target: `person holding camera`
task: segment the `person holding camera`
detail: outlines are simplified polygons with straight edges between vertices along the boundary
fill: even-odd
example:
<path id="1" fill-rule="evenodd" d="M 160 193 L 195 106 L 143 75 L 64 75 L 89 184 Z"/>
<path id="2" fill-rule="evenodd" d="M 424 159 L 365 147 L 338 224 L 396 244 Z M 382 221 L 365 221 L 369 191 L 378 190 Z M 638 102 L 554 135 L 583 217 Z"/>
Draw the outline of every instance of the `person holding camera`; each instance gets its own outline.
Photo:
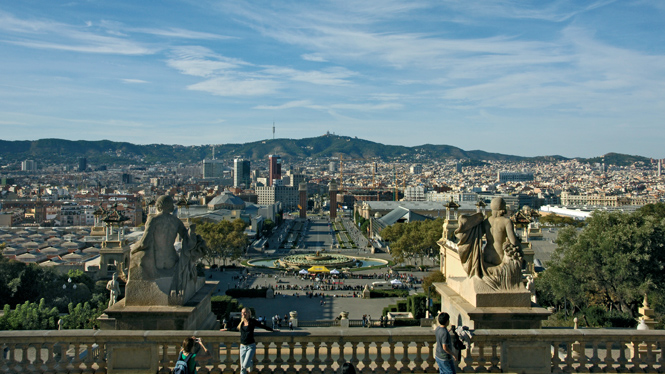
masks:
<path id="1" fill-rule="evenodd" d="M 196 374 L 196 357 L 200 350 L 204 349 L 204 354 L 208 354 L 208 351 L 200 338 L 192 337 L 188 337 L 183 341 L 173 373 L 176 374 Z"/>

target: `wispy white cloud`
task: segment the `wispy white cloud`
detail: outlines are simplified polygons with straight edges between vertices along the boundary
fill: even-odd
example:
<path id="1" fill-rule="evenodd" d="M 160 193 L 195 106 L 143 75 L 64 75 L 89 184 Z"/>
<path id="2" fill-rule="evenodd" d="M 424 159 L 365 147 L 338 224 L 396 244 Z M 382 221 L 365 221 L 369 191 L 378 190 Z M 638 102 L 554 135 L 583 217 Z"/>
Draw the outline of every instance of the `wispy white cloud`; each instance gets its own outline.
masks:
<path id="1" fill-rule="evenodd" d="M 247 79 L 241 80 L 229 77 L 217 77 L 205 81 L 188 86 L 188 90 L 204 91 L 219 96 L 256 96 L 272 94 L 276 92 L 281 87 L 280 83 L 273 80 L 263 79 Z"/>
<path id="2" fill-rule="evenodd" d="M 88 30 L 87 26 L 78 27 L 62 23 L 50 21 L 19 19 L 6 12 L 0 12 L 0 30 L 5 31 L 5 42 L 32 48 L 57 50 L 90 53 L 129 55 L 143 55 L 155 53 L 158 49 L 127 39 L 97 34 Z"/>
<path id="3" fill-rule="evenodd" d="M 338 67 L 315 71 L 302 71 L 285 67 L 269 67 L 263 70 L 263 73 L 277 77 L 281 77 L 295 81 L 304 82 L 320 85 L 343 86 L 350 84 L 351 82 L 347 79 L 357 75 L 357 74 L 347 69 Z"/>
<path id="4" fill-rule="evenodd" d="M 307 61 L 318 62 L 327 62 L 327 60 L 321 56 L 317 54 L 304 54 L 300 56 L 302 57 L 301 58 Z"/>
<path id="5" fill-rule="evenodd" d="M 297 101 L 293 101 L 289 102 L 279 105 L 272 106 L 266 105 L 259 105 L 254 107 L 254 109 L 265 110 L 281 110 L 286 109 L 299 108 L 303 107 L 305 108 L 312 107 L 311 101 L 307 100 L 301 100 Z"/>
<path id="6" fill-rule="evenodd" d="M 121 80 L 125 83 L 132 84 L 143 84 L 148 83 L 147 81 L 138 79 L 123 79 Z"/>

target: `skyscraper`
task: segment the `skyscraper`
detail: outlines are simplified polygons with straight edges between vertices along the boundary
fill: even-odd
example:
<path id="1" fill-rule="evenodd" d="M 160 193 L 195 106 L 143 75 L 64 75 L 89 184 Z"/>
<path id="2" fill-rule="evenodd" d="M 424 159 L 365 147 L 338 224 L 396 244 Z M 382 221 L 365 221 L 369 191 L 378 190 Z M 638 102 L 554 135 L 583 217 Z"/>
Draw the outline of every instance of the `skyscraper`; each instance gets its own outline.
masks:
<path id="1" fill-rule="evenodd" d="M 78 160 L 78 170 L 79 172 L 83 172 L 86 171 L 87 167 L 87 158 L 85 157 L 79 157 Z"/>
<path id="2" fill-rule="evenodd" d="M 269 155 L 269 186 L 273 186 L 273 180 L 281 180 L 281 157 L 278 155 Z"/>
<path id="3" fill-rule="evenodd" d="M 250 161 L 239 158 L 234 158 L 234 187 L 243 187 L 247 188 L 251 186 L 250 169 Z"/>

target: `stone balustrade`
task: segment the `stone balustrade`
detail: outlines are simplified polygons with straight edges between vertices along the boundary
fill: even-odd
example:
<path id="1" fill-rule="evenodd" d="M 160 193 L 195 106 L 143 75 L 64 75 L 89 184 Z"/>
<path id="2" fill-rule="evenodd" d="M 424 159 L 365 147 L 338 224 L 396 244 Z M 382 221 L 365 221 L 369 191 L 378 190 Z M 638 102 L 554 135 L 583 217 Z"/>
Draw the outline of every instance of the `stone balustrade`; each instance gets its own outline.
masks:
<path id="1" fill-rule="evenodd" d="M 62 331 L 0 331 L 0 373 L 169 373 L 175 362 L 177 352 L 184 337 L 194 335 L 203 339 L 211 354 L 199 362 L 199 373 L 230 373 L 238 371 L 238 348 L 239 336 L 238 332 L 192 331 L 113 331 L 66 330 Z M 459 367 L 461 372 L 514 372 L 525 373 L 562 372 L 665 372 L 665 359 L 661 348 L 665 345 L 665 331 L 649 331 L 597 329 L 544 329 L 540 330 L 475 330 L 470 349 L 463 350 Z M 267 333 L 257 333 L 257 349 L 254 370 L 261 373 L 335 373 L 341 364 L 348 361 L 354 363 L 360 373 L 437 373 L 435 361 L 433 357 L 434 341 L 433 331 L 429 328 L 414 327 L 385 329 L 341 329 L 325 328 Z"/>

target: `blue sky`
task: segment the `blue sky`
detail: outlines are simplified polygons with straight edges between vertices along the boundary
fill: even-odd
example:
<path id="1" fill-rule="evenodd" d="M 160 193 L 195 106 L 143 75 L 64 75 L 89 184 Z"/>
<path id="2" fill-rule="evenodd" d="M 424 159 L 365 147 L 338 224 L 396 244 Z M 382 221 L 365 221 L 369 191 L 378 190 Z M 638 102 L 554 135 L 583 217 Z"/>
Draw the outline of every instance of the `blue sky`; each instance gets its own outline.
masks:
<path id="1" fill-rule="evenodd" d="M 271 138 L 274 120 L 277 138 L 307 138 L 332 133 L 396 145 L 448 144 L 467 150 L 477 149 L 521 156 L 554 155 L 590 157 L 615 152 L 665 159 L 665 0 L 466 1 L 244 1 L 174 0 L 152 1 L 96 0 L 82 1 L 24 0 L 0 2 L 0 138 L 7 140 L 54 138 L 194 145 L 250 142 Z"/>

